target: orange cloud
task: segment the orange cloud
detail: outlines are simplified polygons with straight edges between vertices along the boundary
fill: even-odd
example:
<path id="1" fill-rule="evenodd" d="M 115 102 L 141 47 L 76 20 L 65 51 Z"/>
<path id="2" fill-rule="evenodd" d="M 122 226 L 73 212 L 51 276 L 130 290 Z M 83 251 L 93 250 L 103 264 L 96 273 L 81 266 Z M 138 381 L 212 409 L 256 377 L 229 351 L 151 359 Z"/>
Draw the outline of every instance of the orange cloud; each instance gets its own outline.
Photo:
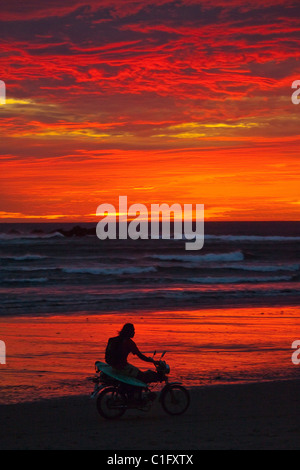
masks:
<path id="1" fill-rule="evenodd" d="M 207 217 L 211 219 L 299 220 L 298 188 L 299 184 L 299 110 L 291 101 L 291 83 L 300 77 L 299 58 L 299 26 L 296 15 L 298 6 L 294 1 L 269 0 L 244 2 L 219 0 L 213 3 L 191 0 L 172 2 L 166 0 L 146 1 L 93 0 L 88 7 L 80 1 L 65 4 L 56 0 L 47 4 L 33 0 L 21 4 L 13 0 L 3 6 L 1 24 L 3 53 L 0 61 L 7 90 L 7 103 L 0 108 L 2 157 L 1 187 L 2 199 L 0 218 L 5 219 L 49 218 L 88 219 L 102 201 L 114 203 L 124 193 L 134 202 L 205 203 Z"/>

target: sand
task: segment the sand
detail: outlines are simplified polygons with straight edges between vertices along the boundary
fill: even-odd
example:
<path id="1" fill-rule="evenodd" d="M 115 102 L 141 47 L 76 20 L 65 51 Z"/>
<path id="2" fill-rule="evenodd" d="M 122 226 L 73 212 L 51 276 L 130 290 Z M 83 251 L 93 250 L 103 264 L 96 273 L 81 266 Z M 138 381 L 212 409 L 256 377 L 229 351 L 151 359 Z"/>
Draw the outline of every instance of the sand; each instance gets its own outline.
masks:
<path id="1" fill-rule="evenodd" d="M 185 414 L 177 417 L 167 416 L 156 402 L 150 412 L 130 411 L 117 421 L 106 421 L 98 415 L 94 400 L 87 396 L 78 396 L 45 400 L 29 403 L 5 405 L 0 405 L 0 450 L 109 450 L 113 451 L 124 450 L 147 450 L 151 451 L 170 450 L 173 454 L 177 450 L 264 450 L 300 450 L 300 380 L 289 381 L 211 386 L 191 389 L 191 405 Z"/>

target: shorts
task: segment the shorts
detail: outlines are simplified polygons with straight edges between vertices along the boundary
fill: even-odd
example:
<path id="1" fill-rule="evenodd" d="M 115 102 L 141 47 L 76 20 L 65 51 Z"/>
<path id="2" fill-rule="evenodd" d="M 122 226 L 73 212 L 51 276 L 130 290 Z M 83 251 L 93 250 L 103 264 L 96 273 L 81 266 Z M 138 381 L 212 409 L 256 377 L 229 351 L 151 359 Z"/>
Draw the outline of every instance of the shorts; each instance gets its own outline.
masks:
<path id="1" fill-rule="evenodd" d="M 136 378 L 140 372 L 139 368 L 136 367 L 128 363 L 124 368 L 120 369 L 115 369 L 119 374 L 123 374 L 127 376 L 134 377 Z"/>

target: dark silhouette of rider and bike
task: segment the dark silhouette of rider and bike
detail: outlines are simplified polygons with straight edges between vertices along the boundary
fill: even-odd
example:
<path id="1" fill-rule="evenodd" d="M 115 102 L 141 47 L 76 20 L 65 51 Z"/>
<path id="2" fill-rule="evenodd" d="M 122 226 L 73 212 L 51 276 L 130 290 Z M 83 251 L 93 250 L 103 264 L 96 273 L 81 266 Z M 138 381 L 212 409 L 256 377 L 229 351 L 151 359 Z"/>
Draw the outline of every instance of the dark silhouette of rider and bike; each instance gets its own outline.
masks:
<path id="1" fill-rule="evenodd" d="M 105 352 L 105 363 L 98 361 L 95 362 L 96 375 L 93 379 L 95 386 L 92 396 L 97 398 L 97 409 L 100 415 L 105 418 L 110 419 L 121 417 L 127 409 L 136 409 L 148 411 L 157 398 L 161 403 L 162 407 L 168 414 L 177 415 L 184 413 L 188 407 L 190 402 L 189 391 L 178 382 L 169 382 L 168 377 L 171 368 L 162 359 L 165 353 L 164 351 L 159 360 L 155 360 L 154 357 L 148 357 L 141 352 L 133 340 L 135 333 L 135 329 L 133 323 L 125 323 L 117 336 L 109 338 Z M 151 370 L 143 371 L 128 362 L 129 353 L 135 355 L 144 362 L 151 363 L 155 366 L 155 371 Z M 166 382 L 159 392 L 152 390 L 162 382 Z"/>

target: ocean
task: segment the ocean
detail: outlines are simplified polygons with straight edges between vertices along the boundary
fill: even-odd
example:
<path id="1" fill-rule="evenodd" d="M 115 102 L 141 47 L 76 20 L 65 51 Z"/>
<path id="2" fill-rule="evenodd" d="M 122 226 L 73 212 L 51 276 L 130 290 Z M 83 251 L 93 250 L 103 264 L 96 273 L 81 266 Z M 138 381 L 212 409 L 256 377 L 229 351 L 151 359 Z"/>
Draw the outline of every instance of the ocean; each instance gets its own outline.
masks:
<path id="1" fill-rule="evenodd" d="M 92 390 L 85 378 L 94 374 L 94 360 L 103 360 L 106 340 L 117 332 L 127 320 L 136 324 L 136 343 L 145 354 L 167 350 L 166 359 L 171 367 L 171 379 L 182 381 L 188 387 L 268 380 L 282 380 L 299 378 L 299 367 L 291 362 L 292 343 L 300 338 L 300 222 L 245 222 L 219 223 L 205 223 L 205 241 L 203 250 L 186 252 L 184 240 L 99 240 L 95 234 L 95 224 L 2 224 L 0 228 L 0 294 L 0 339 L 6 343 L 6 364 L 0 364 L 0 403 L 8 403 L 75 394 L 89 394 Z M 132 363 L 144 369 L 144 363 L 134 357 Z"/>
<path id="2" fill-rule="evenodd" d="M 0 315 L 19 315 L 89 311 L 94 313 L 138 309 L 157 309 L 175 307 L 198 307 L 204 304 L 219 306 L 226 303 L 231 305 L 240 302 L 269 302 L 273 300 L 294 301 L 300 294 L 300 222 L 216 223 L 206 223 L 204 249 L 197 251 L 186 251 L 184 241 L 179 240 L 99 240 L 93 232 L 96 224 L 86 224 L 76 229 L 73 224 L 1 224 L 0 229 L 0 292 L 1 296 Z"/>

